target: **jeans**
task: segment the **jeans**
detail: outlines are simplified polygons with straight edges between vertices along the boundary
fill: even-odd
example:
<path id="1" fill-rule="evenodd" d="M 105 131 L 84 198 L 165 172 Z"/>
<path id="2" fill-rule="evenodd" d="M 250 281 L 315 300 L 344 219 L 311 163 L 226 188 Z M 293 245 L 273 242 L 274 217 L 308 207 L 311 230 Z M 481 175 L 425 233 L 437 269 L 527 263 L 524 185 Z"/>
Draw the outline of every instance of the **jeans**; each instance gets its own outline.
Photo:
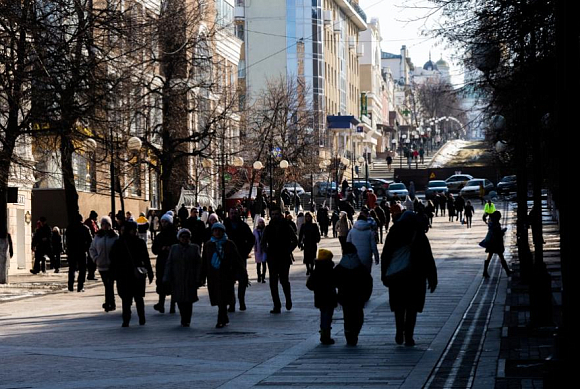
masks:
<path id="1" fill-rule="evenodd" d="M 112 278 L 112 274 L 108 271 L 99 271 L 105 290 L 105 305 L 110 308 L 116 308 L 115 298 L 114 291 L 114 279 Z"/>
<path id="2" fill-rule="evenodd" d="M 359 334 L 361 329 L 364 322 L 364 310 L 363 305 L 343 305 L 343 309 L 344 327 L 345 334 L 350 334 L 356 336 Z"/>
<path id="3" fill-rule="evenodd" d="M 193 303 L 194 302 L 178 302 L 177 304 L 180 312 L 181 320 L 181 324 L 184 325 L 189 325 L 191 322 Z"/>
<path id="4" fill-rule="evenodd" d="M 144 301 L 142 297 L 134 297 L 128 297 L 122 298 L 122 314 L 123 322 L 128 324 L 130 322 L 132 313 L 131 312 L 131 308 L 133 299 L 134 299 L 138 315 L 140 322 L 145 322 L 145 316 Z"/>
<path id="5" fill-rule="evenodd" d="M 286 301 L 286 304 L 291 303 L 291 289 L 289 281 L 289 277 L 290 263 L 281 265 L 268 262 L 269 273 L 270 279 L 270 289 L 273 302 L 274 308 L 281 309 L 281 303 L 278 290 L 278 281 L 282 286 Z"/>
<path id="6" fill-rule="evenodd" d="M 69 265 L 68 280 L 68 287 L 69 291 L 73 291 L 75 276 L 75 272 L 78 271 L 79 273 L 77 283 L 77 291 L 81 291 L 83 289 L 86 277 L 86 271 L 87 267 L 86 260 L 86 255 L 82 255 L 78 256 L 73 255 L 68 258 Z"/>
<path id="7" fill-rule="evenodd" d="M 330 330 L 331 328 L 332 320 L 334 311 L 334 307 L 323 307 L 325 308 L 320 308 L 320 326 L 321 330 Z"/>

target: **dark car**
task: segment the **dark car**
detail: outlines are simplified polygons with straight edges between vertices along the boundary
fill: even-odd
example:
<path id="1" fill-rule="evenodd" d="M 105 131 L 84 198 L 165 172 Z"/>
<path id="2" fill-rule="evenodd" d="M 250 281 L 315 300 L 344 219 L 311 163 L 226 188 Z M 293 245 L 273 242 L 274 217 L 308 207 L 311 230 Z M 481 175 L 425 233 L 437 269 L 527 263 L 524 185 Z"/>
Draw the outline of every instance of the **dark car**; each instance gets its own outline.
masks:
<path id="1" fill-rule="evenodd" d="M 428 184 L 425 190 L 425 195 L 426 199 L 430 199 L 434 198 L 436 194 L 443 194 L 448 195 L 446 194 L 450 191 L 449 190 L 445 181 L 441 180 L 433 180 L 428 182 Z"/>
<path id="2" fill-rule="evenodd" d="M 502 178 L 500 182 L 497 185 L 497 192 L 500 194 L 508 194 L 512 192 L 516 192 L 517 190 L 517 176 L 515 175 L 509 175 L 511 176 L 506 176 Z"/>
<path id="3" fill-rule="evenodd" d="M 458 193 L 465 185 L 468 181 L 473 179 L 473 176 L 466 174 L 457 174 L 451 176 L 444 181 L 446 182 L 449 192 L 454 193 Z"/>
<path id="4" fill-rule="evenodd" d="M 354 187 L 360 191 L 362 191 L 363 186 L 364 187 L 368 189 L 373 187 L 372 186 L 370 182 L 363 179 L 355 179 L 354 182 Z M 349 183 L 352 187 L 353 182 L 349 181 Z"/>
<path id="5" fill-rule="evenodd" d="M 385 197 L 390 184 L 390 182 L 384 179 L 370 178 L 369 177 L 369 181 L 375 194 L 379 197 Z"/>

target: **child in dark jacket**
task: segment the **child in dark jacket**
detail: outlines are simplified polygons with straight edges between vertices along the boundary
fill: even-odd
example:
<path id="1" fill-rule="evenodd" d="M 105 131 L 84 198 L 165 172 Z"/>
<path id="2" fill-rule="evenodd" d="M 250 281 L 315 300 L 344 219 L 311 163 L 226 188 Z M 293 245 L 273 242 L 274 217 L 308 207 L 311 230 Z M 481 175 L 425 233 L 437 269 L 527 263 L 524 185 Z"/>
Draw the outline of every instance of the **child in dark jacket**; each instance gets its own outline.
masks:
<path id="1" fill-rule="evenodd" d="M 314 299 L 315 307 L 319 309 L 321 314 L 320 333 L 320 342 L 328 346 L 336 342 L 331 338 L 331 326 L 334 309 L 337 305 L 337 299 L 336 290 L 333 279 L 333 274 L 334 262 L 332 261 L 333 253 L 325 249 L 320 249 L 315 263 L 314 269 L 307 281 L 306 285 L 308 289 L 314 291 Z"/>
<path id="2" fill-rule="evenodd" d="M 371 296 L 373 285 L 372 278 L 367 269 L 362 263 L 358 257 L 356 248 L 352 243 L 348 242 L 343 246 L 343 255 L 338 265 L 334 268 L 333 273 L 335 284 L 338 290 L 337 298 L 343 310 L 345 337 L 348 345 L 355 346 L 358 342 L 358 337 L 364 321 L 364 306 Z"/>

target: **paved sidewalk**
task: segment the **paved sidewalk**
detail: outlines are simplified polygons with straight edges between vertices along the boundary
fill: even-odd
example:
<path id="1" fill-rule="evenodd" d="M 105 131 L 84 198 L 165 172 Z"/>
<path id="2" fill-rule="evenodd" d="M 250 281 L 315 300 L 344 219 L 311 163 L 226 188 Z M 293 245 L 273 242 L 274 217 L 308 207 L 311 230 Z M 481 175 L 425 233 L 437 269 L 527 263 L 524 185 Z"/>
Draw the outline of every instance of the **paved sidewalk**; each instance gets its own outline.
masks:
<path id="1" fill-rule="evenodd" d="M 230 314 L 230 326 L 220 330 L 214 328 L 218 309 L 209 306 L 206 288 L 200 289 L 200 302 L 195 304 L 191 328 L 180 328 L 178 315 L 156 313 L 151 306 L 157 301 L 153 286 L 149 286 L 146 298 L 147 325 L 139 327 L 135 313 L 130 328 L 121 328 L 120 310 L 105 314 L 100 308 L 103 298 L 101 282 L 88 281 L 85 293 L 57 291 L 66 288 L 66 273 L 37 276 L 23 275 L 19 280 L 23 288 L 30 281 L 49 281 L 46 296 L 0 302 L 0 351 L 4 365 L 0 372 L 0 388 L 117 388 L 121 387 L 166 388 L 198 387 L 203 388 L 289 387 L 296 388 L 361 387 L 462 387 L 467 381 L 480 388 L 492 387 L 496 377 L 500 349 L 501 321 L 507 281 L 496 261 L 492 267 L 492 279 L 486 283 L 481 278 L 484 251 L 476 244 L 484 237 L 487 228 L 480 220 L 481 211 L 477 210 L 474 228 L 468 229 L 458 223 L 449 223 L 446 217 L 435 218 L 435 224 L 429 235 L 438 266 L 439 286 L 435 293 L 427 295 L 425 311 L 418 316 L 416 335 L 417 347 L 396 346 L 394 318 L 389 309 L 387 289 L 381 285 L 378 266 L 373 266 L 374 288 L 372 297 L 365 310 L 365 321 L 358 347 L 346 347 L 342 326 L 342 310 L 336 309 L 332 333 L 337 342 L 334 346 L 321 346 L 318 339 L 319 313 L 313 306 L 313 295 L 305 287 L 306 276 L 300 252 L 296 252 L 296 262 L 291 271 L 294 308 L 279 315 L 270 315 L 271 302 L 268 284 L 257 284 L 254 260 L 248 259 L 250 277 L 253 283 L 247 293 L 248 311 Z M 334 251 L 336 264 L 340 257 L 338 239 L 323 238 L 321 246 Z M 468 320 L 475 306 L 482 320 Z M 446 357 L 454 362 L 447 367 Z"/>

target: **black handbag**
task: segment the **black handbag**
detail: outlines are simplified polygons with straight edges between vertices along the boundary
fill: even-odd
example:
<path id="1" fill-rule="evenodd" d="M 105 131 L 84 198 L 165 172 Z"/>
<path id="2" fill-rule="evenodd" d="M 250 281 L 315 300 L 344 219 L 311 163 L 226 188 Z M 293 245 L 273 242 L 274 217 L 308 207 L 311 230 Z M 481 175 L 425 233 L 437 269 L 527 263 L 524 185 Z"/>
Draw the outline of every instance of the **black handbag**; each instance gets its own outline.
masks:
<path id="1" fill-rule="evenodd" d="M 144 280 L 146 279 L 148 275 L 148 271 L 146 267 L 142 266 L 135 266 L 135 262 L 132 255 L 130 250 L 126 242 L 124 240 L 124 244 L 127 250 L 127 252 L 134 266 L 134 271 L 133 273 L 135 278 L 139 280 Z"/>

